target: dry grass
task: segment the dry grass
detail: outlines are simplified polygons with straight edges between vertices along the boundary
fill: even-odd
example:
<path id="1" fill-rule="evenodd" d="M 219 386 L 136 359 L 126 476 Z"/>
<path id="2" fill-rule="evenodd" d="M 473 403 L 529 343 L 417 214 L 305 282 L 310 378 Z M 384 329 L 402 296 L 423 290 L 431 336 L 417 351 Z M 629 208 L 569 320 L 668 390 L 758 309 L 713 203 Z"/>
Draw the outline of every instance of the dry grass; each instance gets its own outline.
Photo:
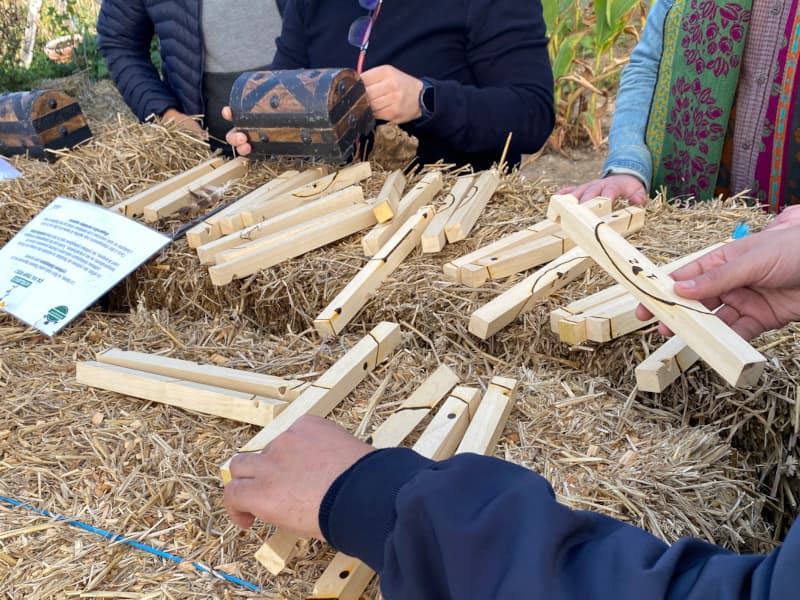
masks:
<path id="1" fill-rule="evenodd" d="M 325 544 L 311 543 L 289 573 L 273 579 L 251 557 L 268 530 L 265 525 L 243 533 L 229 523 L 222 507 L 217 465 L 256 432 L 255 428 L 77 385 L 73 364 L 111 346 L 313 380 L 380 319 L 403 324 L 404 346 L 333 413 L 335 419 L 353 431 L 366 416 L 372 429 L 442 361 L 453 367 L 467 384 L 484 386 L 493 373 L 521 379 L 521 395 L 498 449 L 498 455 L 539 470 L 552 482 L 561 500 L 576 508 L 597 510 L 643 527 L 668 540 L 692 534 L 741 551 L 768 549 L 794 516 L 797 498 L 795 407 L 799 329 L 791 327 L 758 340 L 772 362 L 758 389 L 735 392 L 700 364 L 662 395 L 638 394 L 634 388 L 633 369 L 661 341 L 653 329 L 601 346 L 566 347 L 548 331 L 548 310 L 603 287 L 610 281 L 598 268 L 484 343 L 466 332 L 469 313 L 509 286 L 505 281 L 474 291 L 443 280 L 442 263 L 544 216 L 546 185 L 507 177 L 472 236 L 439 255 L 412 254 L 338 339 L 320 340 L 310 322 L 364 262 L 358 236 L 221 288 L 214 288 L 183 240 L 173 244 L 119 286 L 112 295 L 112 313 L 92 309 L 51 340 L 0 314 L 0 494 L 106 529 L 198 562 L 237 574 L 267 590 L 257 597 L 303 598 L 331 555 Z M 127 597 L 146 598 L 256 598 L 256 593 L 0 502 L 0 589 L 8 598 Z M 108 205 L 202 160 L 203 146 L 161 126 L 134 126 L 122 123 L 53 165 L 16 159 L 27 179 L 0 187 L 0 244 L 5 242 L 58 193 Z M 744 219 L 758 229 L 767 217 L 736 202 L 681 209 L 655 201 L 648 209 L 648 227 L 631 240 L 653 258 L 668 261 L 725 237 Z M 225 197 L 232 197 L 268 178 L 286 165 L 260 164 Z M 390 381 L 373 415 L 367 415 L 367 401 L 387 375 Z M 381 172 L 368 183 L 370 191 L 380 188 Z"/>

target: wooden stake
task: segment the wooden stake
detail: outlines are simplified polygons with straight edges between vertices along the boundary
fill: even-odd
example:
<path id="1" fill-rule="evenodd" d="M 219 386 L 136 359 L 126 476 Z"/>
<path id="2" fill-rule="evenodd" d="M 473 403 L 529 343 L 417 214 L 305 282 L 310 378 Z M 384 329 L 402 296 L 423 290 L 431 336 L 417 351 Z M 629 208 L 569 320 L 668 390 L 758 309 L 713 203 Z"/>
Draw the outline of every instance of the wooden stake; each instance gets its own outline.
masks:
<path id="1" fill-rule="evenodd" d="M 254 206 L 241 212 L 241 218 L 245 227 L 253 225 L 287 211 L 309 203 L 324 196 L 358 183 L 370 177 L 372 173 L 369 162 L 359 162 L 348 166 L 339 171 L 316 180 L 287 194 L 275 198 L 261 206 Z"/>
<path id="2" fill-rule="evenodd" d="M 365 203 L 361 186 L 350 186 L 292 210 L 283 213 L 237 232 L 209 242 L 198 247 L 197 251 L 201 264 L 213 264 L 216 260 L 216 256 L 224 251 L 239 247 L 248 247 L 251 241 L 271 236 L 273 241 L 280 238 L 282 232 L 286 232 L 282 237 L 295 235 L 299 232 L 298 227 L 305 223 L 313 226 L 315 221 L 328 216 L 339 210 L 355 205 Z"/>
<path id="3" fill-rule="evenodd" d="M 179 187 L 173 191 L 159 197 L 154 201 L 144 206 L 143 211 L 145 222 L 154 222 L 165 216 L 172 214 L 183 207 L 191 205 L 199 192 L 210 186 L 222 186 L 245 175 L 247 171 L 249 163 L 247 159 L 239 157 L 225 163 L 209 172 L 196 177 L 190 182 Z"/>
<path id="4" fill-rule="evenodd" d="M 188 361 L 131 351 L 124 351 L 113 348 L 97 354 L 96 360 L 100 363 L 119 366 L 181 380 L 195 382 L 211 386 L 287 401 L 295 400 L 310 384 L 300 380 L 284 379 L 251 371 L 240 370 L 212 365 L 200 364 Z"/>
<path id="5" fill-rule="evenodd" d="M 310 225 L 306 224 L 299 226 L 295 236 L 287 231 L 275 244 L 266 244 L 260 239 L 246 252 L 239 254 L 230 260 L 226 260 L 236 249 L 228 250 L 217 255 L 216 259 L 223 262 L 208 269 L 213 285 L 224 285 L 235 279 L 241 278 L 334 242 L 375 224 L 375 218 L 370 205 L 364 203 L 347 209 L 343 209 Z"/>
<path id="6" fill-rule="evenodd" d="M 458 376 L 446 365 L 440 365 L 435 372 L 422 383 L 408 399 L 369 436 L 367 442 L 377 448 L 384 448 L 397 446 L 411 433 L 459 380 Z M 273 575 L 279 574 L 287 565 L 296 553 L 300 536 L 282 529 L 278 528 L 255 554 L 256 559 Z M 461 388 L 456 388 L 453 393 L 454 396 Z"/>
<path id="7" fill-rule="evenodd" d="M 606 225 L 589 211 L 580 206 L 575 198 L 566 196 L 552 196 L 550 207 L 560 219 L 564 231 L 585 250 L 613 277 L 622 284 L 660 320 L 679 336 L 730 384 L 736 387 L 755 384 L 766 363 L 764 357 L 699 302 L 680 298 L 673 290 L 673 280 L 611 228 Z"/>
<path id="8" fill-rule="evenodd" d="M 501 175 L 497 169 L 491 169 L 480 174 L 474 184 L 475 190 L 453 213 L 445 226 L 445 232 L 448 243 L 454 243 L 467 237 L 499 185 Z"/>
<path id="9" fill-rule="evenodd" d="M 76 363 L 76 379 L 79 383 L 133 397 L 234 420 L 263 426 L 271 422 L 288 404 L 284 401 L 202 384 L 190 381 L 184 381 L 165 376 L 92 361 Z"/>
<path id="10" fill-rule="evenodd" d="M 424 206 L 430 204 L 435 196 L 442 188 L 442 175 L 440 171 L 432 171 L 424 176 L 422 180 L 413 187 L 401 200 L 394 216 L 391 221 L 378 225 L 362 238 L 362 246 L 366 256 L 373 256 L 379 251 L 399 228 L 415 213 Z"/>
<path id="11" fill-rule="evenodd" d="M 419 243 L 421 235 L 434 213 L 432 205 L 422 208 L 403 225 L 367 263 L 345 287 L 314 320 L 314 327 L 323 335 L 337 335 L 364 306 L 368 298 L 394 271 Z"/>
<path id="12" fill-rule="evenodd" d="M 515 379 L 496 376 L 491 379 L 481 403 L 456 452 L 458 454 L 470 452 L 481 454 L 493 453 L 514 403 L 517 383 Z"/>
<path id="13" fill-rule="evenodd" d="M 694 364 L 700 357 L 677 336 L 671 338 L 636 367 L 635 374 L 638 390 L 645 392 L 661 393 L 674 381 Z"/>
<path id="14" fill-rule="evenodd" d="M 175 191 L 193 184 L 194 180 L 201 176 L 212 172 L 221 166 L 224 162 L 223 157 L 215 157 L 204 162 L 197 166 L 144 190 L 129 198 L 110 207 L 110 208 L 130 217 L 135 217 L 142 214 L 145 206 Z"/>
<path id="15" fill-rule="evenodd" d="M 431 253 L 440 252 L 446 244 L 445 226 L 455 210 L 459 208 L 467 196 L 474 189 L 475 175 L 469 175 L 458 178 L 445 199 L 444 206 L 437 210 L 437 213 L 429 224 L 422 236 L 422 253 Z"/>
<path id="16" fill-rule="evenodd" d="M 406 177 L 401 170 L 396 170 L 388 176 L 378 196 L 373 203 L 373 209 L 378 223 L 383 223 L 393 218 L 398 210 L 400 200 L 407 181 Z"/>
<path id="17" fill-rule="evenodd" d="M 273 421 L 239 450 L 239 452 L 253 452 L 262 450 L 269 443 L 286 430 L 301 416 L 311 414 L 324 417 L 346 396 L 381 362 L 389 355 L 400 342 L 400 326 L 394 323 L 382 322 L 332 366 L 313 384 L 296 399 Z M 229 460 L 221 468 L 221 475 L 224 483 L 230 481 Z"/>

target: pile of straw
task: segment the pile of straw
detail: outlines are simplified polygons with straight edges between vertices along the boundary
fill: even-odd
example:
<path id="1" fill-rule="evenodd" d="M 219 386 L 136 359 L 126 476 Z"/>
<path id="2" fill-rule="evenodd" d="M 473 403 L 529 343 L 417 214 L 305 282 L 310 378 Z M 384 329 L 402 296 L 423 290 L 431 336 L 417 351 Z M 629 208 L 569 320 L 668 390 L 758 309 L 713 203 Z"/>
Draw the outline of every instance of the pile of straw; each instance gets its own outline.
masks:
<path id="1" fill-rule="evenodd" d="M 735 392 L 701 364 L 661 395 L 640 394 L 634 389 L 633 367 L 662 341 L 652 328 L 609 344 L 566 347 L 548 329 L 548 310 L 609 285 L 609 278 L 597 268 L 485 343 L 466 332 L 469 313 L 511 285 L 507 280 L 474 291 L 443 279 L 443 263 L 544 217 L 547 186 L 507 176 L 470 238 L 436 255 L 412 254 L 338 339 L 321 340 L 310 326 L 314 317 L 365 262 L 357 236 L 221 288 L 215 288 L 183 240 L 171 245 L 114 290 L 111 313 L 92 309 L 51 340 L 0 314 L 0 494 L 237 575 L 265 588 L 268 597 L 302 598 L 332 555 L 324 544 L 312 542 L 289 572 L 273 579 L 251 557 L 269 530 L 264 524 L 244 533 L 229 523 L 222 508 L 217 466 L 257 431 L 252 427 L 83 387 L 74 381 L 74 363 L 111 346 L 313 381 L 380 319 L 402 323 L 405 344 L 334 412 L 333 418 L 350 429 L 379 424 L 441 362 L 453 367 L 467 384 L 485 386 L 493 373 L 521 379 L 519 399 L 496 454 L 535 469 L 550 479 L 560 499 L 574 508 L 596 510 L 636 524 L 669 541 L 691 534 L 740 551 L 769 550 L 793 518 L 798 491 L 795 398 L 799 329 L 793 326 L 756 340 L 772 361 L 759 389 Z M 0 591 L 12 598 L 121 597 L 140 598 L 257 597 L 243 588 L 0 502 Z M 26 179 L 0 186 L 0 244 L 5 242 L 58 194 L 110 205 L 205 158 L 205 147 L 170 127 L 121 123 L 53 165 L 15 159 Z M 652 258 L 666 262 L 728 236 L 738 222 L 747 221 L 756 230 L 767 220 L 763 214 L 731 200 L 683 210 L 655 200 L 648 208 L 648 226 L 631 240 Z M 257 163 L 225 200 L 265 181 L 287 165 Z M 389 383 L 372 411 L 366 402 L 386 378 Z M 366 191 L 378 190 L 385 173 L 375 174 Z M 158 225 L 166 232 L 180 223 L 167 221 Z"/>

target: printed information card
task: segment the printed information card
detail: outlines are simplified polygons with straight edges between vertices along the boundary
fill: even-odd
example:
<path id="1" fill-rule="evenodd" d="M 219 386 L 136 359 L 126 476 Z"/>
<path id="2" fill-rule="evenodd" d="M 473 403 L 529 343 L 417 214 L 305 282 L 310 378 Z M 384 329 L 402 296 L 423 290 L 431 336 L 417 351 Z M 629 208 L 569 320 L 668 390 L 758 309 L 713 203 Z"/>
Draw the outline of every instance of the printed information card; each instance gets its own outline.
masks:
<path id="1" fill-rule="evenodd" d="M 118 213 L 90 203 L 58 197 L 39 214 L 0 250 L 0 309 L 8 312 L 47 335 L 52 336 L 126 276 L 169 242 L 170 238 Z"/>

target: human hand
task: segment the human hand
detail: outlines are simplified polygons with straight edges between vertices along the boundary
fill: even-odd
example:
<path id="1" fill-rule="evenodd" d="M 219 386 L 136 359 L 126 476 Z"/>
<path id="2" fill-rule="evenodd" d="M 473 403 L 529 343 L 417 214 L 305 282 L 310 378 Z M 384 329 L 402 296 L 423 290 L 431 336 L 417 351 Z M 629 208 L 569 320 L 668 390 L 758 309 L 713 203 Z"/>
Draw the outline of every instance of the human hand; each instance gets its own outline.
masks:
<path id="1" fill-rule="evenodd" d="M 161 117 L 164 123 L 174 122 L 180 128 L 192 133 L 199 135 L 203 139 L 207 139 L 207 133 L 195 119 L 173 108 L 168 108 Z"/>
<path id="2" fill-rule="evenodd" d="M 383 65 L 365 71 L 361 75 L 372 112 L 375 118 L 398 124 L 409 122 L 422 116 L 419 104 L 419 98 L 423 85 L 422 81 L 403 72 L 390 65 Z"/>
<path id="3" fill-rule="evenodd" d="M 785 208 L 780 214 L 767 225 L 766 229 L 773 231 L 795 226 L 800 225 L 800 205 L 794 205 Z"/>
<path id="4" fill-rule="evenodd" d="M 335 479 L 374 448 L 358 440 L 336 424 L 320 417 L 303 416 L 259 453 L 241 453 L 233 458 L 230 467 L 232 478 L 225 488 L 225 505 L 232 520 L 243 528 L 250 527 L 256 517 L 299 534 L 322 539 L 318 518 L 321 501 Z"/>
<path id="5" fill-rule="evenodd" d="M 765 331 L 778 328 L 800 319 L 800 225 L 763 231 L 726 244 L 672 273 L 675 280 L 674 290 L 680 296 L 701 301 L 710 309 L 719 309 L 716 314 L 746 340 Z M 638 319 L 645 320 L 652 318 L 651 313 L 641 305 L 637 309 Z M 666 335 L 672 334 L 662 323 L 658 328 Z"/>
<path id="6" fill-rule="evenodd" d="M 246 156 L 250 154 L 252 150 L 252 148 L 249 143 L 246 134 L 236 129 L 231 129 L 226 134 L 225 138 L 227 143 L 234 147 L 237 154 L 241 156 Z M 225 106 L 221 111 L 223 118 L 229 121 L 233 120 L 232 112 L 230 106 Z"/>
<path id="7" fill-rule="evenodd" d="M 599 178 L 581 185 L 562 188 L 556 194 L 570 194 L 574 196 L 582 203 L 597 197 L 606 197 L 612 200 L 623 199 L 634 205 L 646 205 L 648 197 L 645 187 L 637 177 L 627 174 L 615 174 L 603 178 Z"/>

